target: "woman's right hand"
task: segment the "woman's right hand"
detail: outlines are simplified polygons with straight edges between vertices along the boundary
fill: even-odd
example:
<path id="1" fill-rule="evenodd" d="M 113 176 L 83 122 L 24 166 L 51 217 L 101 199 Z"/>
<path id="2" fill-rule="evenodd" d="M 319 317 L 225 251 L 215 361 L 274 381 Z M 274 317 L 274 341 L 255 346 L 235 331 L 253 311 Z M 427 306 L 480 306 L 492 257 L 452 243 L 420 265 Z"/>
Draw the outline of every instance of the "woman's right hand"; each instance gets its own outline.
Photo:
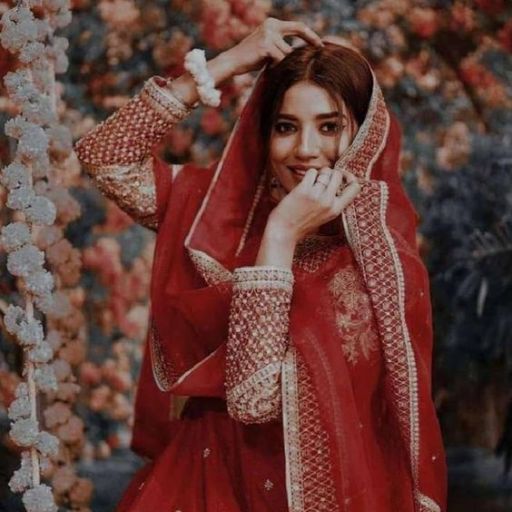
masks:
<path id="1" fill-rule="evenodd" d="M 274 18 L 267 18 L 262 24 L 235 46 L 221 54 L 223 58 L 231 62 L 233 74 L 236 75 L 257 70 L 270 60 L 274 63 L 278 63 L 294 50 L 285 40 L 284 36 L 296 36 L 311 44 L 319 47 L 323 45 L 321 38 L 310 28 L 302 22 L 284 21 Z"/>
<path id="2" fill-rule="evenodd" d="M 306 235 L 314 232 L 321 226 L 338 217 L 345 208 L 351 203 L 361 190 L 361 186 L 356 176 L 345 170 L 338 170 L 325 167 L 319 170 L 311 169 L 306 172 L 301 182 L 286 195 L 273 210 L 266 227 L 283 237 L 289 237 L 296 243 Z M 346 184 L 340 191 L 340 187 L 345 179 Z"/>

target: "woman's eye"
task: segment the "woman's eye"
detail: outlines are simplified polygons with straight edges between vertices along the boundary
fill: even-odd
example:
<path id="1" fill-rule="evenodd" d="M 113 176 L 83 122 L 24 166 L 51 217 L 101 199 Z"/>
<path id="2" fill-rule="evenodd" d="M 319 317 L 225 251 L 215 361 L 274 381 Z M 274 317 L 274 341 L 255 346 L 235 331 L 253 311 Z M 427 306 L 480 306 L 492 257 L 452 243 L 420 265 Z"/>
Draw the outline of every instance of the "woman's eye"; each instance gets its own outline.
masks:
<path id="1" fill-rule="evenodd" d="M 289 132 L 294 130 L 295 128 L 293 124 L 292 123 L 284 122 L 280 122 L 275 124 L 275 131 L 280 134 Z"/>
<path id="2" fill-rule="evenodd" d="M 325 133 L 337 133 L 341 128 L 341 127 L 338 123 L 334 122 L 327 122 L 329 123 L 324 123 L 321 127 L 321 131 Z"/>

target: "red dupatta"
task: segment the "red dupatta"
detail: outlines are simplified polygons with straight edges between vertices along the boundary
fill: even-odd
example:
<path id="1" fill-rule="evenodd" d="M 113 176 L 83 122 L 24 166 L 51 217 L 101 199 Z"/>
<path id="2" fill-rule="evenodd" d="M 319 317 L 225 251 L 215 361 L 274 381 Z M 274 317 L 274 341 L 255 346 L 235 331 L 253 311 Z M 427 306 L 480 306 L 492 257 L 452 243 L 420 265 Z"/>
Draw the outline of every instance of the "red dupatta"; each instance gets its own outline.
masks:
<path id="1" fill-rule="evenodd" d="M 428 276 L 418 254 L 415 239 L 417 217 L 402 188 L 399 177 L 400 129 L 386 107 L 376 79 L 366 118 L 349 148 L 335 165 L 350 170 L 364 182 L 361 193 L 343 214 L 343 228 L 371 305 L 384 366 L 383 379 L 375 390 L 364 389 L 364 379 L 356 384 L 347 363 L 334 316 L 330 314 L 326 284 L 314 277 L 296 280 L 290 317 L 290 346 L 282 368 L 283 424 L 285 441 L 288 501 L 290 512 L 399 511 L 431 512 L 445 510 L 446 471 L 443 447 L 430 389 L 432 336 Z M 160 391 L 144 375 L 140 382 L 134 446 L 149 455 L 157 451 L 148 440 L 149 418 L 163 426 L 168 419 L 168 391 L 175 395 L 224 396 L 225 345 L 229 308 L 231 271 L 238 266 L 252 264 L 270 208 L 264 185 L 264 157 L 258 131 L 260 97 L 266 81 L 262 72 L 215 169 L 201 170 L 188 165 L 171 185 L 168 172 L 157 162 L 156 170 L 159 224 L 152 280 L 152 326 L 149 339 L 154 377 Z M 371 396 L 379 412 L 380 431 L 365 432 L 359 414 L 361 396 Z M 375 469 L 366 452 L 368 443 L 379 446 L 391 474 Z"/>

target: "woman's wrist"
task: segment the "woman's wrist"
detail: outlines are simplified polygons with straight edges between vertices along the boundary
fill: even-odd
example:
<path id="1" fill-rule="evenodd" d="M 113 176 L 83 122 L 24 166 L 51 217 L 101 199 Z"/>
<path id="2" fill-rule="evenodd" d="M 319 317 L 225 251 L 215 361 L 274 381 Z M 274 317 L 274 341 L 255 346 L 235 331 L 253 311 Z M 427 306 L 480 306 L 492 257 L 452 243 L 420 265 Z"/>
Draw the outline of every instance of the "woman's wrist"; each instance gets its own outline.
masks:
<path id="1" fill-rule="evenodd" d="M 260 247 L 256 261 L 256 265 L 267 265 L 291 269 L 296 245 L 298 240 L 291 231 L 286 229 L 275 221 L 269 219 L 261 241 Z"/>

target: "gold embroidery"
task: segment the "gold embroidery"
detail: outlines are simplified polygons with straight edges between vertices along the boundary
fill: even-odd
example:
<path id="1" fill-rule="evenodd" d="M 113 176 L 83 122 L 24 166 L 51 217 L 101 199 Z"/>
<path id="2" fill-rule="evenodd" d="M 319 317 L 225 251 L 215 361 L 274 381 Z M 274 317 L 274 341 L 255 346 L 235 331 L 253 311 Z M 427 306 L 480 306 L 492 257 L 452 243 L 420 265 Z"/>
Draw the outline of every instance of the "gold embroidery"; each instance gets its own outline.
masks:
<path id="1" fill-rule="evenodd" d="M 335 306 L 336 324 L 343 341 L 343 350 L 348 362 L 353 365 L 357 363 L 361 355 L 368 360 L 371 353 L 378 348 L 378 335 L 374 328 L 373 317 L 370 300 L 359 272 L 350 265 L 337 272 L 327 285 Z"/>
<path id="2" fill-rule="evenodd" d="M 157 229 L 157 211 L 155 181 L 152 167 L 154 158 L 150 157 L 141 164 L 100 166 L 84 164 L 84 168 L 93 179 L 100 190 L 107 197 L 115 201 L 117 205 L 137 222 L 151 229 Z"/>
<path id="3" fill-rule="evenodd" d="M 418 492 L 416 495 L 416 500 L 420 507 L 418 512 L 441 512 L 440 506 L 433 500 L 427 496 L 422 494 Z"/>
<path id="4" fill-rule="evenodd" d="M 386 223 L 386 212 L 388 201 L 388 191 L 386 183 L 379 181 L 371 181 L 364 184 L 362 191 L 345 211 L 350 234 L 359 267 L 364 270 L 364 281 L 369 292 L 382 342 L 383 352 L 389 380 L 392 403 L 395 407 L 402 435 L 408 447 L 414 485 L 418 490 L 419 430 L 418 388 L 416 362 L 405 318 L 405 288 L 403 271 L 396 247 Z"/>
<path id="5" fill-rule="evenodd" d="M 181 104 L 168 92 L 164 94 L 156 84 L 154 79 L 149 79 L 139 94 L 134 96 L 123 106 L 85 135 L 74 145 L 75 152 L 82 165 L 104 194 L 115 202 L 138 222 L 152 229 L 157 229 L 156 206 L 156 197 L 151 150 L 154 145 L 159 142 L 174 124 L 188 115 L 191 110 Z"/>
<path id="6" fill-rule="evenodd" d="M 226 394 L 228 411 L 233 418 L 244 423 L 260 423 L 276 419 L 281 411 L 281 401 L 280 380 L 281 366 L 288 343 L 288 317 L 291 300 L 293 281 L 293 274 L 287 269 L 260 266 L 237 268 L 233 274 L 233 292 L 230 313 L 226 360 Z"/>
<path id="7" fill-rule="evenodd" d="M 216 285 L 228 283 L 232 281 L 233 276 L 231 272 L 209 255 L 201 251 L 189 248 L 188 249 L 189 255 L 196 268 L 208 285 Z"/>
<path id="8" fill-rule="evenodd" d="M 287 353 L 283 366 L 283 415 L 287 476 L 288 507 L 295 512 L 335 512 L 339 511 L 332 473 L 328 435 L 321 422 L 316 392 L 304 361 L 291 346 Z"/>
<path id="9" fill-rule="evenodd" d="M 316 272 L 332 255 L 343 243 L 343 239 L 338 236 L 319 236 L 312 235 L 304 238 L 297 244 L 294 256 L 294 265 L 309 273 Z"/>

